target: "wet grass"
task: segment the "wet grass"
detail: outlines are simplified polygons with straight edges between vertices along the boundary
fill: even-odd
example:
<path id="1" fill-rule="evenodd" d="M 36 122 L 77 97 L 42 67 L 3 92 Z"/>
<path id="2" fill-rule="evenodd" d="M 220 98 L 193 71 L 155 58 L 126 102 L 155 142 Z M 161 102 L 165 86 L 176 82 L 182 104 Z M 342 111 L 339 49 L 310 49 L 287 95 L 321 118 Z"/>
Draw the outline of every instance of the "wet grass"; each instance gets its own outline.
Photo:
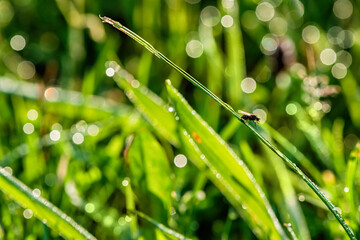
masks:
<path id="1" fill-rule="evenodd" d="M 199 2 L 193 1 L 158 1 L 97 3 L 63 1 L 43 2 L 3 1 L 0 7 L 0 40 L 0 113 L 0 160 L 2 180 L 0 202 L 0 238 L 10 239 L 71 237 L 83 231 L 78 227 L 76 234 L 69 228 L 56 228 L 51 222 L 57 216 L 42 215 L 50 202 L 68 216 L 98 239 L 162 238 L 237 239 L 269 238 L 330 239 L 346 237 L 347 233 L 316 194 L 303 182 L 302 177 L 290 170 L 283 161 L 259 140 L 254 133 L 263 136 L 270 146 L 275 146 L 305 173 L 334 205 L 354 234 L 359 238 L 359 166 L 359 151 L 358 140 L 359 132 L 358 59 L 359 44 L 357 39 L 359 11 L 355 4 L 340 0 L 335 3 L 324 1 L 258 3 L 243 0 L 239 5 L 224 1 Z M 261 118 L 258 126 L 246 121 L 242 124 L 217 103 L 185 80 L 178 72 L 152 56 L 130 39 L 101 23 L 98 13 L 120 21 L 149 42 L 197 79 L 199 83 L 234 108 L 252 112 Z M 28 187 L 26 195 L 16 195 L 22 188 L 22 183 Z M 45 199 L 42 207 L 34 194 Z M 40 14 L 34 9 L 48 9 Z M 340 2 L 344 12 L 337 9 Z M 67 225 L 66 216 L 61 224 Z"/>

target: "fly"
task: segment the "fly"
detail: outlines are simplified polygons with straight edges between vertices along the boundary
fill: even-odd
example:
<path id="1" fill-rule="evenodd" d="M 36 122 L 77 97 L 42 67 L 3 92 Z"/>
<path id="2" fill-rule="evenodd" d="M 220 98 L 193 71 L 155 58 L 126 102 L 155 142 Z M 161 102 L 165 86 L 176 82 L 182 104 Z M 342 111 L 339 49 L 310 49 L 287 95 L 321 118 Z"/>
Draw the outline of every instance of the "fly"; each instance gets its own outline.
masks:
<path id="1" fill-rule="evenodd" d="M 254 114 L 250 113 L 240 110 L 237 111 L 241 114 L 242 114 L 241 119 L 245 120 L 254 121 L 258 123 L 260 120 L 261 119 Z"/>

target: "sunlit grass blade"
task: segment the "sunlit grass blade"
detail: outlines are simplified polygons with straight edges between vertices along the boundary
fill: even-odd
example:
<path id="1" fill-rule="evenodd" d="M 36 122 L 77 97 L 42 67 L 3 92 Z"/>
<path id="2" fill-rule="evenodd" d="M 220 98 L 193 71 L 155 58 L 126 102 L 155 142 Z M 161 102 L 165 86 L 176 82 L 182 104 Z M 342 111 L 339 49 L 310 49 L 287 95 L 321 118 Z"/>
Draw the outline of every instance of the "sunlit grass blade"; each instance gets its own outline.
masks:
<path id="1" fill-rule="evenodd" d="M 179 146 L 179 142 L 176 131 L 177 125 L 176 121 L 172 113 L 169 112 L 166 105 L 164 101 L 148 89 L 143 86 L 129 73 L 125 69 L 120 68 L 115 75 L 114 79 L 119 86 L 123 89 L 128 97 L 140 111 L 144 116 L 154 127 L 155 131 L 157 131 L 165 138 L 175 146 Z M 165 122 L 167 124 L 162 124 Z"/>
<path id="2" fill-rule="evenodd" d="M 160 223 L 154 219 L 150 217 L 144 213 L 140 211 L 135 211 L 131 212 L 133 213 L 145 220 L 154 225 L 159 229 L 171 239 L 177 239 L 186 240 L 190 240 L 190 238 L 188 238 L 181 234 L 171 229 Z"/>
<path id="3" fill-rule="evenodd" d="M 175 69 L 180 73 L 189 81 L 194 85 L 199 88 L 220 104 L 230 112 L 235 117 L 249 128 L 259 139 L 285 162 L 287 166 L 298 174 L 319 197 L 334 215 L 346 232 L 348 236 L 352 239 L 356 239 L 354 234 L 350 228 L 346 223 L 339 212 L 336 208 L 326 197 L 320 190 L 317 185 L 302 172 L 295 164 L 273 145 L 255 129 L 252 125 L 245 121 L 241 118 L 242 116 L 235 111 L 231 106 L 222 100 L 213 93 L 197 80 L 184 70 L 178 66 L 161 53 L 155 49 L 152 45 L 143 39 L 135 33 L 118 22 L 111 19 L 107 17 L 100 17 L 103 22 L 107 23 L 111 25 L 129 36 L 139 43 L 156 56 L 168 64 Z"/>
<path id="4" fill-rule="evenodd" d="M 0 77 L 0 92 L 10 95 L 13 95 L 29 99 L 38 100 L 44 100 L 44 103 L 48 112 L 53 112 L 60 113 L 65 116 L 69 115 L 73 116 L 81 110 L 86 109 L 86 111 L 81 111 L 84 117 L 97 115 L 97 118 L 104 117 L 108 117 L 112 115 L 123 115 L 132 111 L 129 107 L 124 104 L 118 103 L 102 97 L 96 96 L 86 96 L 76 91 L 72 91 L 56 87 L 50 87 L 43 89 L 42 85 L 18 80 L 8 77 Z"/>
<path id="5" fill-rule="evenodd" d="M 307 240 L 311 239 L 308 227 L 306 223 L 305 217 L 303 213 L 295 191 L 291 181 L 289 181 L 291 172 L 289 172 L 284 163 L 279 157 L 270 157 L 270 151 L 267 147 L 266 149 L 269 157 L 268 158 L 273 167 L 275 174 L 274 178 L 276 177 L 278 180 L 282 195 L 282 201 L 280 201 L 281 207 L 279 207 L 279 211 L 283 218 L 281 219 L 287 219 L 287 221 L 291 223 L 292 227 L 293 234 L 297 236 L 302 240 Z"/>
<path id="6" fill-rule="evenodd" d="M 277 239 L 286 238 L 282 229 L 264 194 L 256 182 L 256 181 L 244 163 L 236 155 L 232 150 L 208 125 L 189 105 L 181 95 L 171 84 L 168 79 L 166 82 L 169 96 L 179 118 L 180 122 L 187 132 L 194 147 L 199 149 L 201 154 L 200 158 L 207 166 L 213 174 L 209 177 L 219 189 L 227 198 L 247 222 L 255 234 L 262 238 L 270 237 L 272 239 Z"/>
<path id="7" fill-rule="evenodd" d="M 227 68 L 229 73 L 227 77 L 227 92 L 230 99 L 230 103 L 234 106 L 238 106 L 241 100 L 242 94 L 241 88 L 239 82 L 239 80 L 244 78 L 246 76 L 245 55 L 242 33 L 240 26 L 240 22 L 239 15 L 240 11 L 238 2 L 234 1 L 232 8 L 223 8 L 226 14 L 230 15 L 234 21 L 232 26 L 228 28 L 225 28 L 225 35 L 227 55 L 227 60 L 228 64 Z"/>
<path id="8" fill-rule="evenodd" d="M 356 223 L 356 219 L 358 215 L 356 210 L 355 200 L 356 192 L 354 185 L 355 185 L 357 181 L 356 178 L 356 173 L 359 172 L 360 152 L 360 143 L 358 143 L 352 151 L 348 160 L 345 183 L 346 202 L 348 207 L 353 228 L 355 229 L 355 231 L 359 229 L 359 227 Z"/>
<path id="9" fill-rule="evenodd" d="M 9 196 L 22 206 L 25 208 L 30 209 L 33 213 L 38 219 L 63 236 L 69 239 L 87 239 L 94 240 L 97 239 L 93 236 L 86 230 L 63 212 L 45 199 L 32 193 L 31 189 L 30 189 L 24 184 L 15 178 L 10 175 L 7 171 L 0 167 L 0 188 L 5 194 Z"/>
<path id="10" fill-rule="evenodd" d="M 137 208 L 164 223 L 167 222 L 171 201 L 171 197 L 172 183 L 170 166 L 165 151 L 153 135 L 145 129 L 140 129 L 135 135 L 129 146 L 127 153 L 125 157 L 129 165 L 130 178 L 131 186 L 138 199 L 137 204 Z M 153 234 L 152 229 L 143 229 L 142 234 L 147 238 L 152 238 Z"/>
<path id="11" fill-rule="evenodd" d="M 297 238 L 295 233 L 292 228 L 292 225 L 290 224 L 284 224 L 284 225 L 289 233 L 291 237 L 292 240 L 298 240 L 298 238 Z"/>

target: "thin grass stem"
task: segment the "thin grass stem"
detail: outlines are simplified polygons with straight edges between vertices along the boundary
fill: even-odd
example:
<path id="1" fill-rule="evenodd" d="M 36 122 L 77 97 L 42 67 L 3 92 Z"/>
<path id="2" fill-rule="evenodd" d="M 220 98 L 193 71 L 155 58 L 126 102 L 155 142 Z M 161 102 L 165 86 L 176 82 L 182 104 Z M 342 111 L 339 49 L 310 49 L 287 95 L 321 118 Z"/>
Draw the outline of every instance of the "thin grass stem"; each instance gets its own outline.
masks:
<path id="1" fill-rule="evenodd" d="M 307 184 L 318 196 L 333 214 L 342 226 L 346 232 L 350 239 L 356 240 L 354 233 L 346 223 L 339 212 L 333 204 L 326 197 L 320 190 L 318 186 L 299 169 L 296 165 L 279 150 L 273 145 L 263 136 L 247 121 L 242 119 L 242 116 L 235 111 L 231 106 L 222 100 L 213 93 L 197 80 L 184 70 L 178 66 L 157 50 L 149 43 L 135 33 L 118 22 L 104 16 L 104 17 L 99 16 L 104 23 L 108 23 L 114 27 L 132 38 L 156 56 L 167 63 L 185 77 L 189 81 L 194 85 L 199 88 L 207 94 L 226 109 L 231 112 L 234 117 L 235 117 L 249 128 L 260 140 L 276 154 L 282 159 L 284 160 L 288 167 L 300 176 Z"/>

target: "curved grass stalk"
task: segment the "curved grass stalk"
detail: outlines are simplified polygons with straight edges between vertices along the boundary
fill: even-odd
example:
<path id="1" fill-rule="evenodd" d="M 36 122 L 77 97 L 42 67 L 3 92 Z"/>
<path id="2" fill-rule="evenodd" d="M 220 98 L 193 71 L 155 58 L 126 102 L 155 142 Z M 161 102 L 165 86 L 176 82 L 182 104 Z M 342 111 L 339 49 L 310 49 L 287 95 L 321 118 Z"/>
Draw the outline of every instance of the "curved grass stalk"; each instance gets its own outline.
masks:
<path id="1" fill-rule="evenodd" d="M 357 240 L 353 232 L 350 228 L 345 222 L 338 210 L 336 208 L 324 194 L 314 182 L 304 174 L 302 170 L 298 168 L 296 164 L 294 163 L 272 144 L 263 136 L 247 121 L 243 120 L 241 115 L 234 110 L 231 106 L 218 97 L 197 80 L 184 70 L 178 66 L 157 50 L 149 43 L 138 35 L 118 22 L 104 16 L 104 17 L 99 16 L 103 22 L 111 25 L 115 28 L 119 30 L 127 35 L 132 38 L 156 56 L 167 63 L 185 77 L 189 81 L 194 85 L 199 88 L 207 94 L 230 112 L 232 113 L 232 115 L 244 124 L 267 146 L 287 164 L 287 166 L 300 176 L 307 184 L 318 196 L 328 208 L 336 218 L 342 226 L 346 232 L 350 239 Z"/>

